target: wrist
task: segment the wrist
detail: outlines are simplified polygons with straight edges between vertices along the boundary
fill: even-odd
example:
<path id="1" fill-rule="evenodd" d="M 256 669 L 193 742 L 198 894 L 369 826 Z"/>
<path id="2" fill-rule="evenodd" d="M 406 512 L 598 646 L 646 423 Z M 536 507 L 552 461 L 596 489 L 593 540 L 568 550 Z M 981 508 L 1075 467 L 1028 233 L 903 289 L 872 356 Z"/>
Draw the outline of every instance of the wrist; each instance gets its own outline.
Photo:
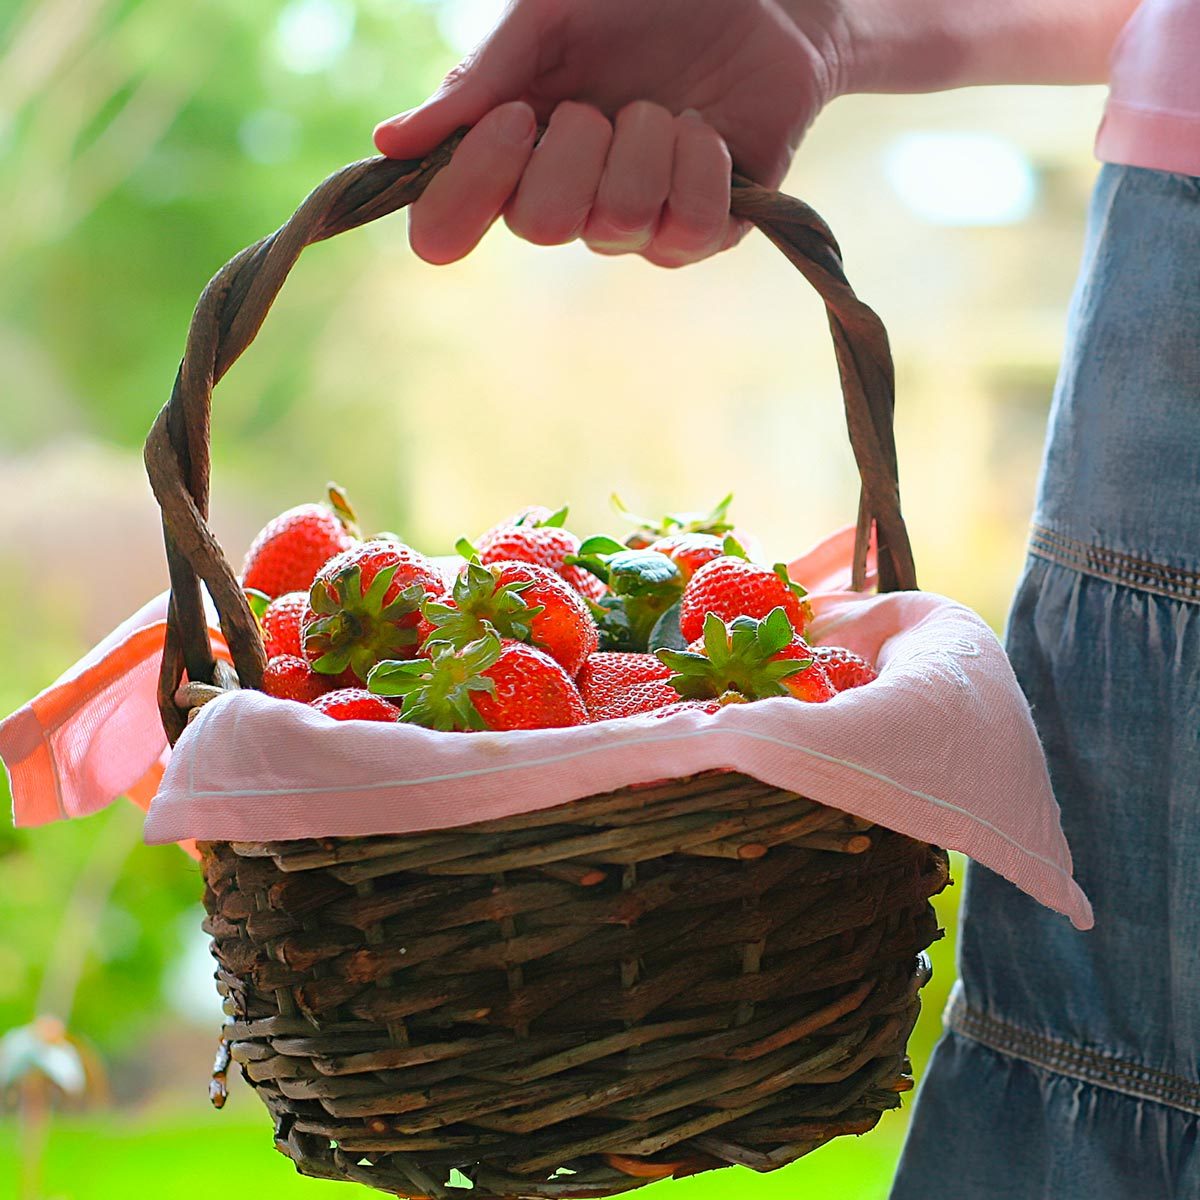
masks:
<path id="1" fill-rule="evenodd" d="M 958 86 L 967 70 L 970 42 L 952 16 L 955 0 L 949 5 L 925 1 L 912 5 L 897 4 L 894 0 L 842 0 L 830 6 L 831 43 L 839 65 L 837 94 L 930 92 Z M 795 8 L 812 7 L 808 0 L 791 0 Z"/>
<path id="2" fill-rule="evenodd" d="M 852 43 L 853 23 L 848 12 L 854 0 L 772 0 L 801 35 L 812 56 L 811 75 L 818 92 L 821 107 L 841 95 L 857 90 L 854 83 L 857 74 L 854 67 L 855 49 Z"/>
<path id="3" fill-rule="evenodd" d="M 1138 0 L 1059 0 L 1051 5 L 1042 0 L 955 0 L 782 0 L 795 22 L 824 25 L 826 52 L 837 65 L 833 94 L 929 92 L 984 84 L 1071 84 L 1106 81 L 1113 42 Z"/>

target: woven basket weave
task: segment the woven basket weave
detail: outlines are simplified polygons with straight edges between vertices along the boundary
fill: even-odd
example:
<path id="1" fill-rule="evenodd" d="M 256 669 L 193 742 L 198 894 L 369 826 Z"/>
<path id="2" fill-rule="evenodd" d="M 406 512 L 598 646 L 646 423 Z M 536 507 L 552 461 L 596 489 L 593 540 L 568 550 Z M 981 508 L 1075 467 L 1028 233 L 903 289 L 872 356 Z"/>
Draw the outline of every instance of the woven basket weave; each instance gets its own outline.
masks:
<path id="1" fill-rule="evenodd" d="M 257 843 L 202 843 L 207 920 L 229 1023 L 224 1044 L 276 1119 L 276 1144 L 304 1174 L 359 1182 L 407 1197 L 600 1197 L 730 1163 L 771 1171 L 841 1134 L 866 1132 L 911 1084 L 905 1050 L 929 968 L 922 952 L 940 933 L 929 901 L 949 880 L 944 851 L 735 773 L 717 772 L 599 795 L 530 814 L 433 833 Z M 453 153 L 459 134 L 421 162 L 365 160 L 323 182 L 279 231 L 236 256 L 211 280 L 196 309 L 175 387 L 147 440 L 146 465 L 162 511 L 172 594 L 158 696 L 171 742 L 183 731 L 196 683 L 257 687 L 264 663 L 262 642 L 235 575 L 207 526 L 210 404 L 213 386 L 251 342 L 303 247 L 411 204 Z M 820 293 L 827 305 L 862 489 L 854 573 L 861 588 L 871 530 L 877 539 L 881 591 L 917 586 L 896 484 L 891 357 L 882 323 L 849 289 L 832 234 L 808 206 L 735 177 L 731 210 L 760 227 Z M 200 598 L 202 582 L 213 598 L 238 676 L 214 662 Z"/>

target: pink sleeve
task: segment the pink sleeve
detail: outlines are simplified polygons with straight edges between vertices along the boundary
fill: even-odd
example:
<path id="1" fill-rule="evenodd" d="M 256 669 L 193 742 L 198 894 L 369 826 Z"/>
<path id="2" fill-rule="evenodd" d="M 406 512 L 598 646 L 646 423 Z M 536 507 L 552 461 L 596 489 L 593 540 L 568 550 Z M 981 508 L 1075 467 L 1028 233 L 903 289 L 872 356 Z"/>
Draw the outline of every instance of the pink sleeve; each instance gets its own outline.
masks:
<path id="1" fill-rule="evenodd" d="M 1096 142 L 1096 156 L 1104 161 L 1200 177 L 1200 56 L 1200 0 L 1144 0 L 1124 29 L 1114 47 L 1111 68 L 1111 91 Z"/>

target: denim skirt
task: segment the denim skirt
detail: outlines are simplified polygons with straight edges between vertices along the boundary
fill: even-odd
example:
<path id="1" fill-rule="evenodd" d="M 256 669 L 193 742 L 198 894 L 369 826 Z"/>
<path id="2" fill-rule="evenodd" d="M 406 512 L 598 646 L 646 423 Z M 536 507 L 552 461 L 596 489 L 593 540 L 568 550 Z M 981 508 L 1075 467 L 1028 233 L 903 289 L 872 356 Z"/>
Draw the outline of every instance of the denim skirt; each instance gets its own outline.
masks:
<path id="1" fill-rule="evenodd" d="M 1095 907 L 1095 928 L 1083 933 L 983 867 L 968 868 L 962 914 L 958 981 L 946 1013 L 947 1028 L 921 1084 L 891 1200 L 965 1200 L 1200 1200 L 1200 178 L 1106 164 L 1094 192 L 1082 270 L 1072 305 L 1065 358 L 1056 389 L 1027 562 L 1010 613 L 1006 645 L 1042 738 L 1079 881 Z"/>

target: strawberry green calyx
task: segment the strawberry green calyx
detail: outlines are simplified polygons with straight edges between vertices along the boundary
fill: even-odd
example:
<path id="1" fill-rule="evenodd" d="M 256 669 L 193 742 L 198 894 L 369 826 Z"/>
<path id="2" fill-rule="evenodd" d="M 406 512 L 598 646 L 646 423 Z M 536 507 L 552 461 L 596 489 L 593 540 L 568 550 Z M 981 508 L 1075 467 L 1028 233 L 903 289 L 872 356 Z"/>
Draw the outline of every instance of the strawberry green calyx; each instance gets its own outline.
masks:
<path id="1" fill-rule="evenodd" d="M 364 592 L 360 567 L 354 564 L 329 579 L 318 578 L 311 588 L 309 602 L 316 619 L 305 628 L 304 649 L 316 672 L 335 676 L 350 667 L 360 679 L 366 679 L 373 665 L 417 644 L 417 632 L 411 623 L 399 624 L 407 617 L 417 614 L 427 591 L 418 583 L 411 584 L 385 605 L 384 600 L 398 568 L 395 564 L 380 569 Z"/>
<path id="2" fill-rule="evenodd" d="M 786 587 L 799 599 L 804 599 L 809 592 L 802 585 L 790 578 L 789 572 L 786 564 L 781 562 L 773 564 L 772 569 Z M 739 557 L 745 557 L 744 551 Z"/>
<path id="3" fill-rule="evenodd" d="M 791 578 L 786 564 L 779 562 L 773 565 L 772 570 L 785 586 L 800 602 L 805 627 L 813 618 L 813 612 L 811 604 L 806 600 L 808 593 L 807 589 Z M 746 558 L 744 550 L 740 556 Z"/>
<path id="4" fill-rule="evenodd" d="M 564 505 L 546 517 L 529 522 L 525 517 L 518 521 L 516 525 L 529 524 L 539 528 L 563 528 L 569 513 L 569 506 Z"/>
<path id="5" fill-rule="evenodd" d="M 263 616 L 273 599 L 260 590 L 252 588 L 243 588 L 250 610 L 261 630 Z"/>
<path id="6" fill-rule="evenodd" d="M 583 543 L 578 554 L 568 556 L 565 563 L 583 568 L 609 585 L 611 592 L 598 601 L 588 601 L 601 633 L 601 645 L 604 650 L 646 652 L 656 624 L 679 600 L 683 592 L 684 578 L 677 564 L 665 554 L 650 549 L 628 549 L 608 538 L 596 537 Z"/>
<path id="7" fill-rule="evenodd" d="M 347 532 L 352 538 L 361 539 L 362 535 L 357 515 L 344 489 L 332 481 L 327 484 L 327 500 L 330 507 L 338 518 Z"/>
<path id="8" fill-rule="evenodd" d="M 497 662 L 504 647 L 495 632 L 488 632 L 460 649 L 448 644 L 438 646 L 432 660 L 383 661 L 373 668 L 368 677 L 368 690 L 377 696 L 402 697 L 400 721 L 441 731 L 462 732 L 487 729 L 487 725 L 472 700 L 473 691 L 495 695 L 495 682 L 482 673 Z"/>
<path id="9" fill-rule="evenodd" d="M 813 662 L 812 657 L 779 657 L 780 653 L 793 646 L 796 635 L 784 609 L 778 606 L 762 619 L 738 617 L 727 625 L 714 613 L 708 613 L 703 626 L 704 654 L 666 649 L 657 651 L 657 657 L 675 672 L 667 682 L 685 699 L 729 698 L 730 693 L 752 700 L 792 694 L 784 680 L 809 668 Z"/>
<path id="10" fill-rule="evenodd" d="M 733 529 L 733 524 L 728 518 L 728 511 L 733 499 L 733 493 L 727 495 L 706 513 L 694 511 L 667 513 L 658 521 L 642 517 L 630 511 L 617 494 L 613 493 L 610 501 L 618 514 L 638 526 L 626 540 L 626 544 L 634 548 L 641 548 L 664 536 L 680 533 L 703 533 L 722 536 Z"/>
<path id="11" fill-rule="evenodd" d="M 722 543 L 724 556 L 733 557 L 744 559 L 748 561 L 750 557 L 746 550 L 733 533 L 726 533 L 723 538 Z"/>
<path id="12" fill-rule="evenodd" d="M 530 605 L 520 594 L 532 586 L 532 579 L 500 583 L 494 570 L 473 559 L 456 579 L 451 592 L 452 604 L 438 599 L 427 599 L 421 607 L 422 616 L 434 627 L 426 640 L 429 645 L 445 643 L 461 649 L 493 630 L 501 636 L 527 642 L 532 639 L 532 620 L 545 610 L 543 605 Z"/>

